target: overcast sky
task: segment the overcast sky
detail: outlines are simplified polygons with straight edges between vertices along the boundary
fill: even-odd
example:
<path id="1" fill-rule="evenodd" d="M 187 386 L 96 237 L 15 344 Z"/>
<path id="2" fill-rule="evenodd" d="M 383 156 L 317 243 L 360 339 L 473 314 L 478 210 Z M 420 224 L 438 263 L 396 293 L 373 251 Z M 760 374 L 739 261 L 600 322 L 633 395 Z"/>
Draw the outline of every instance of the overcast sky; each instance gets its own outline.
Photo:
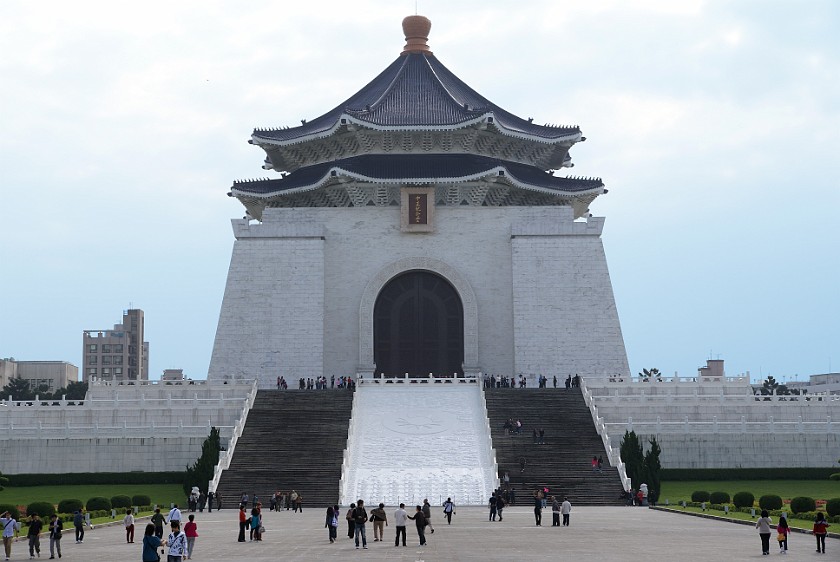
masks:
<path id="1" fill-rule="evenodd" d="M 610 191 L 591 205 L 592 214 L 607 217 L 603 238 L 632 372 L 655 366 L 667 374 L 693 375 L 708 357 L 725 359 L 727 373 L 784 378 L 840 370 L 840 188 L 840 2 L 647 0 L 481 1 L 421 0 L 418 11 L 433 21 L 429 44 L 437 57 L 463 80 L 499 106 L 540 123 L 580 125 L 588 141 L 572 148 L 575 175 L 601 176 Z M 362 87 L 397 57 L 404 43 L 400 22 L 414 11 L 414 0 L 344 1 L 40 1 L 3 0 L 0 9 L 0 356 L 28 360 L 65 360 L 81 366 L 82 329 L 109 329 L 129 306 L 145 310 L 151 379 L 167 368 L 183 368 L 192 379 L 206 377 L 233 241 L 229 219 L 243 216 L 243 207 L 225 194 L 235 179 L 267 176 L 261 168 L 264 152 L 246 143 L 254 127 L 293 126 L 324 113 Z"/>

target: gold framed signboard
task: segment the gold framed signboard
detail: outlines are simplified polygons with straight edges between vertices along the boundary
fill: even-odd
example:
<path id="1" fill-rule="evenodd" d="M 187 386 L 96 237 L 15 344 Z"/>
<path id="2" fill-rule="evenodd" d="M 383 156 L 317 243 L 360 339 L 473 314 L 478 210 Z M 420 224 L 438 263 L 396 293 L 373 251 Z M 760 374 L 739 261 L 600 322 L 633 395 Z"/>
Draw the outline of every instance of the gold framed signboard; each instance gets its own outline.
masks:
<path id="1" fill-rule="evenodd" d="M 404 187 L 401 191 L 401 231 L 406 232 L 434 232 L 435 187 Z"/>

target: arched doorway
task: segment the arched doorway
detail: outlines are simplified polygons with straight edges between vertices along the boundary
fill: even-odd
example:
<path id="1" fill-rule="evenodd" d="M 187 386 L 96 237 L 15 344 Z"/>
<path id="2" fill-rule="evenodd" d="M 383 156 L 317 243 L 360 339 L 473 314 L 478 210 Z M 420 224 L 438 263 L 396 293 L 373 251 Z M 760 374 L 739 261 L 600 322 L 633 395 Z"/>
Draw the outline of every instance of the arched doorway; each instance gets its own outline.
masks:
<path id="1" fill-rule="evenodd" d="M 441 276 L 427 271 L 411 271 L 398 275 L 385 285 L 377 297 L 374 308 L 374 358 L 376 366 L 376 374 L 417 376 L 462 374 L 462 367 L 464 360 L 464 315 L 461 300 L 455 288 Z"/>

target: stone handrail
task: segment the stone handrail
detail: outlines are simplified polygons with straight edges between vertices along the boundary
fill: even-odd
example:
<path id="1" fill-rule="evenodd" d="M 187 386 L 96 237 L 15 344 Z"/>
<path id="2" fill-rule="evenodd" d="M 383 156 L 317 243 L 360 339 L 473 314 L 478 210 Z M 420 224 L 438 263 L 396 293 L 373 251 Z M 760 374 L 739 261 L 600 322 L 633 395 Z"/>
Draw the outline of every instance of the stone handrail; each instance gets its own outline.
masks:
<path id="1" fill-rule="evenodd" d="M 254 403 L 257 393 L 257 384 L 256 380 L 250 381 L 251 389 L 238 420 L 233 429 L 232 434 L 228 442 L 226 450 L 220 452 L 219 461 L 214 469 L 213 477 L 209 482 L 208 487 L 208 491 L 216 491 L 222 474 L 230 465 L 238 439 L 242 434 L 247 420 L 248 414 Z"/>
<path id="2" fill-rule="evenodd" d="M 369 378 L 365 378 L 361 376 L 357 378 L 357 383 L 366 385 L 373 384 L 403 384 L 456 383 L 468 383 L 477 384 L 479 379 L 476 375 L 467 374 L 455 376 L 437 376 L 431 374 L 425 377 L 411 377 L 406 374 L 402 375 L 384 376 Z"/>
<path id="3" fill-rule="evenodd" d="M 484 385 L 479 385 L 482 407 L 484 414 L 484 429 L 488 438 L 488 446 L 491 457 L 493 469 L 494 481 L 493 488 L 498 490 L 500 486 L 499 475 L 498 477 L 499 472 L 496 453 L 492 440 L 492 433 L 490 423 L 489 413 L 487 410 L 486 399 L 484 389 Z M 490 499 L 485 497 L 482 501 Z"/>
<path id="4" fill-rule="evenodd" d="M 825 421 L 803 421 L 802 416 L 798 416 L 797 421 L 776 421 L 773 416 L 769 416 L 767 421 L 746 421 L 746 417 L 742 416 L 740 421 L 718 421 L 717 416 L 712 416 L 711 421 L 691 421 L 687 416 L 681 421 L 662 421 L 658 415 L 656 421 L 635 421 L 630 417 L 626 423 L 612 422 L 604 424 L 608 432 L 615 434 L 625 430 L 643 434 L 687 434 L 710 433 L 785 433 L 789 434 L 806 433 L 840 433 L 840 421 L 832 421 L 831 416 L 827 416 Z"/>
<path id="5" fill-rule="evenodd" d="M 612 446 L 612 440 L 603 418 L 598 415 L 598 411 L 593 400 L 592 394 L 587 387 L 584 380 L 580 379 L 580 386 L 585 403 L 589 408 L 597 433 L 601 437 L 611 466 L 616 466 L 624 490 L 630 490 L 632 486 L 631 479 L 627 476 L 626 467 L 620 456 L 620 448 Z"/>
<path id="6" fill-rule="evenodd" d="M 348 433 L 346 442 L 346 446 L 343 452 L 341 472 L 341 476 L 339 482 L 339 498 L 343 498 L 346 486 L 346 477 L 351 465 L 351 452 L 353 443 L 352 438 L 355 433 L 354 429 L 356 424 L 354 413 L 358 412 L 357 404 L 359 393 L 354 393 L 351 409 L 351 415 L 348 426 Z"/>

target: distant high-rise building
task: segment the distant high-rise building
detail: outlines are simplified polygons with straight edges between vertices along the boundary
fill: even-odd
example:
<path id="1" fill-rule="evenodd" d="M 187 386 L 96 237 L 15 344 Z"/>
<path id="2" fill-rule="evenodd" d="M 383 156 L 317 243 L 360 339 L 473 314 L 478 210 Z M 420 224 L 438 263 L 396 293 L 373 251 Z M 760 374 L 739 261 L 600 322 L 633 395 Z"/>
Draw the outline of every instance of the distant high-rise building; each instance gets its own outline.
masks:
<path id="1" fill-rule="evenodd" d="M 123 324 L 115 324 L 112 330 L 84 330 L 83 335 L 83 381 L 97 380 L 119 382 L 126 382 L 149 379 L 148 369 L 149 343 L 144 340 L 144 311 L 139 309 L 130 309 L 123 312 Z"/>

